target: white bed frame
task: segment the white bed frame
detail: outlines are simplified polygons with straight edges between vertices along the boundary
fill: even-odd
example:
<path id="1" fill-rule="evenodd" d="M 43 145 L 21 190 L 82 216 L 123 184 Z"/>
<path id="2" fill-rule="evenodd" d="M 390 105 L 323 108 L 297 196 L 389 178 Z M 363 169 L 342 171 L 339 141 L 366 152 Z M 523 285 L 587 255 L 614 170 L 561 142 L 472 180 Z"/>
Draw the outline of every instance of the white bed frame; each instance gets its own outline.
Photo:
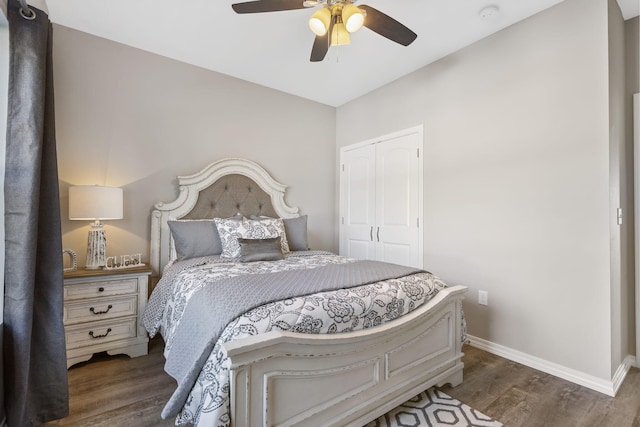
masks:
<path id="1" fill-rule="evenodd" d="M 378 327 L 356 332 L 332 335 L 316 335 L 285 332 L 271 332 L 223 344 L 231 362 L 231 416 L 233 426 L 362 426 L 432 386 L 440 386 L 448 383 L 455 386 L 461 383 L 463 366 L 461 348 L 462 300 L 467 287 L 452 286 L 441 291 L 430 301 L 407 315 Z M 168 204 L 158 203 L 152 214 L 151 265 L 157 274 L 175 254 L 166 220 L 182 218 L 194 207 L 199 192 L 226 174 L 240 174 L 249 177 L 270 195 L 274 209 L 283 218 L 298 217 L 298 209 L 290 207 L 284 201 L 285 186 L 277 182 L 258 164 L 244 159 L 224 159 L 210 165 L 197 174 L 179 177 L 180 194 L 176 200 Z"/>

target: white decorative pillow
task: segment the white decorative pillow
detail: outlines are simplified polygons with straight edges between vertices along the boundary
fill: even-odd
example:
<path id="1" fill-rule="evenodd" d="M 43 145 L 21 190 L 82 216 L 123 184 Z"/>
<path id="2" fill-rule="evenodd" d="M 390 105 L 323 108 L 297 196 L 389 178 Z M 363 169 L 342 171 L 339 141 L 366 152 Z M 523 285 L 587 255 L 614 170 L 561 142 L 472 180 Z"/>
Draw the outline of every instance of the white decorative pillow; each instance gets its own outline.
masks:
<path id="1" fill-rule="evenodd" d="M 241 221 L 216 218 L 214 219 L 219 234 L 222 246 L 221 258 L 236 258 L 240 256 L 240 245 L 237 238 L 252 239 L 263 239 L 281 237 L 281 242 L 282 252 L 286 253 L 290 252 L 287 240 L 283 221 L 279 218 L 264 220 L 243 220 Z"/>

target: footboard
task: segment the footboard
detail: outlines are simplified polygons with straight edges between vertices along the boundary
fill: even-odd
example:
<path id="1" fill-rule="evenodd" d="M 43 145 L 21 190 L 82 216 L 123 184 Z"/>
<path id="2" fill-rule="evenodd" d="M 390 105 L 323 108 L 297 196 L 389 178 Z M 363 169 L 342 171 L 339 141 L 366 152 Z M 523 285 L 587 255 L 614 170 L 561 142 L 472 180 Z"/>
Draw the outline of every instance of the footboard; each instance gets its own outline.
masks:
<path id="1" fill-rule="evenodd" d="M 456 385 L 462 381 L 461 323 L 462 301 L 466 288 L 462 286 L 453 286 L 441 291 L 431 300 L 411 313 L 381 326 L 361 331 L 332 335 L 312 335 L 284 332 L 272 332 L 227 343 L 223 345 L 231 363 L 231 408 L 232 426 L 361 426 L 385 413 L 429 387 L 449 383 Z"/>

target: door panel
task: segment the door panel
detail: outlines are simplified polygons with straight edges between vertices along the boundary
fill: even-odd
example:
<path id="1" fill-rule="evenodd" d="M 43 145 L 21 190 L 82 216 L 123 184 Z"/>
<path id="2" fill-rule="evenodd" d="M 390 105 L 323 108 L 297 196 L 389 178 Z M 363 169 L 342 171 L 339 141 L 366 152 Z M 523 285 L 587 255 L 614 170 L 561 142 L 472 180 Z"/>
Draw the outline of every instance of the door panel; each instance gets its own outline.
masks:
<path id="1" fill-rule="evenodd" d="M 341 173 L 341 236 L 340 253 L 350 257 L 361 259 L 375 259 L 375 248 L 372 234 L 375 223 L 375 147 L 371 145 L 343 153 L 342 164 L 344 169 Z"/>
<path id="2" fill-rule="evenodd" d="M 379 260 L 386 262 L 402 265 L 407 265 L 416 266 L 409 263 L 408 260 L 412 260 L 413 256 L 411 252 L 411 246 L 406 244 L 397 244 L 381 242 L 377 247 L 380 258 Z"/>
<path id="3" fill-rule="evenodd" d="M 362 259 L 372 259 L 422 268 L 422 186 L 422 160 L 418 153 L 422 146 L 422 128 L 417 128 L 341 150 L 340 201 L 340 253 L 346 256 Z"/>
<path id="4" fill-rule="evenodd" d="M 376 144 L 376 242 L 382 243 L 376 246 L 376 259 L 383 261 L 398 263 L 419 267 L 423 266 L 419 251 L 419 239 L 421 231 L 419 227 L 419 219 L 420 181 L 419 172 L 421 159 L 417 156 L 420 142 L 417 134 L 408 134 Z"/>

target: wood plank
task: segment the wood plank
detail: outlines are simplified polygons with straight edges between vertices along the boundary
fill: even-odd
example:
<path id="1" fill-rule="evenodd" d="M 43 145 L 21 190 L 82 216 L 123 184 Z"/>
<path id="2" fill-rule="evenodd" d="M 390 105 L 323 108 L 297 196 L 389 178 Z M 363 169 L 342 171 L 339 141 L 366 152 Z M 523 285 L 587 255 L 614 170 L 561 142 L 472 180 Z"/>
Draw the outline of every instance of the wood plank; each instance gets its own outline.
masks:
<path id="1" fill-rule="evenodd" d="M 44 424 L 46 426 L 108 426 L 121 425 L 150 426 L 174 426 L 174 420 L 162 420 L 159 414 L 176 386 L 176 382 L 163 371 L 164 359 L 162 354 L 163 342 L 159 339 L 152 339 L 149 345 L 149 355 L 130 359 L 127 355 L 109 356 L 105 354 L 95 355 L 90 361 L 78 364 L 69 369 L 70 415 L 63 419 Z"/>
<path id="2" fill-rule="evenodd" d="M 615 398 L 603 394 L 469 346 L 465 346 L 463 361 L 465 362 L 464 381 L 460 386 L 453 388 L 446 386 L 441 388 L 444 392 L 510 427 L 556 427 L 577 426 L 612 427 L 640 427 L 640 370 L 632 368 Z"/>
<path id="3" fill-rule="evenodd" d="M 454 388 L 447 386 L 441 388 L 445 393 L 498 420 L 510 427 L 565 427 L 569 426 L 618 427 L 640 427 L 640 370 L 631 369 L 617 396 L 613 398 L 586 388 L 469 346 L 464 346 L 464 383 Z M 45 426 L 70 426 L 74 427 L 127 425 L 144 426 L 172 426 L 175 420 L 162 420 L 159 414 L 175 388 L 175 381 L 163 371 L 162 341 L 156 338 L 150 341 L 149 355 L 131 359 L 127 356 L 96 355 L 92 360 L 77 365 L 69 369 L 70 415 L 66 418 L 45 424 Z"/>

